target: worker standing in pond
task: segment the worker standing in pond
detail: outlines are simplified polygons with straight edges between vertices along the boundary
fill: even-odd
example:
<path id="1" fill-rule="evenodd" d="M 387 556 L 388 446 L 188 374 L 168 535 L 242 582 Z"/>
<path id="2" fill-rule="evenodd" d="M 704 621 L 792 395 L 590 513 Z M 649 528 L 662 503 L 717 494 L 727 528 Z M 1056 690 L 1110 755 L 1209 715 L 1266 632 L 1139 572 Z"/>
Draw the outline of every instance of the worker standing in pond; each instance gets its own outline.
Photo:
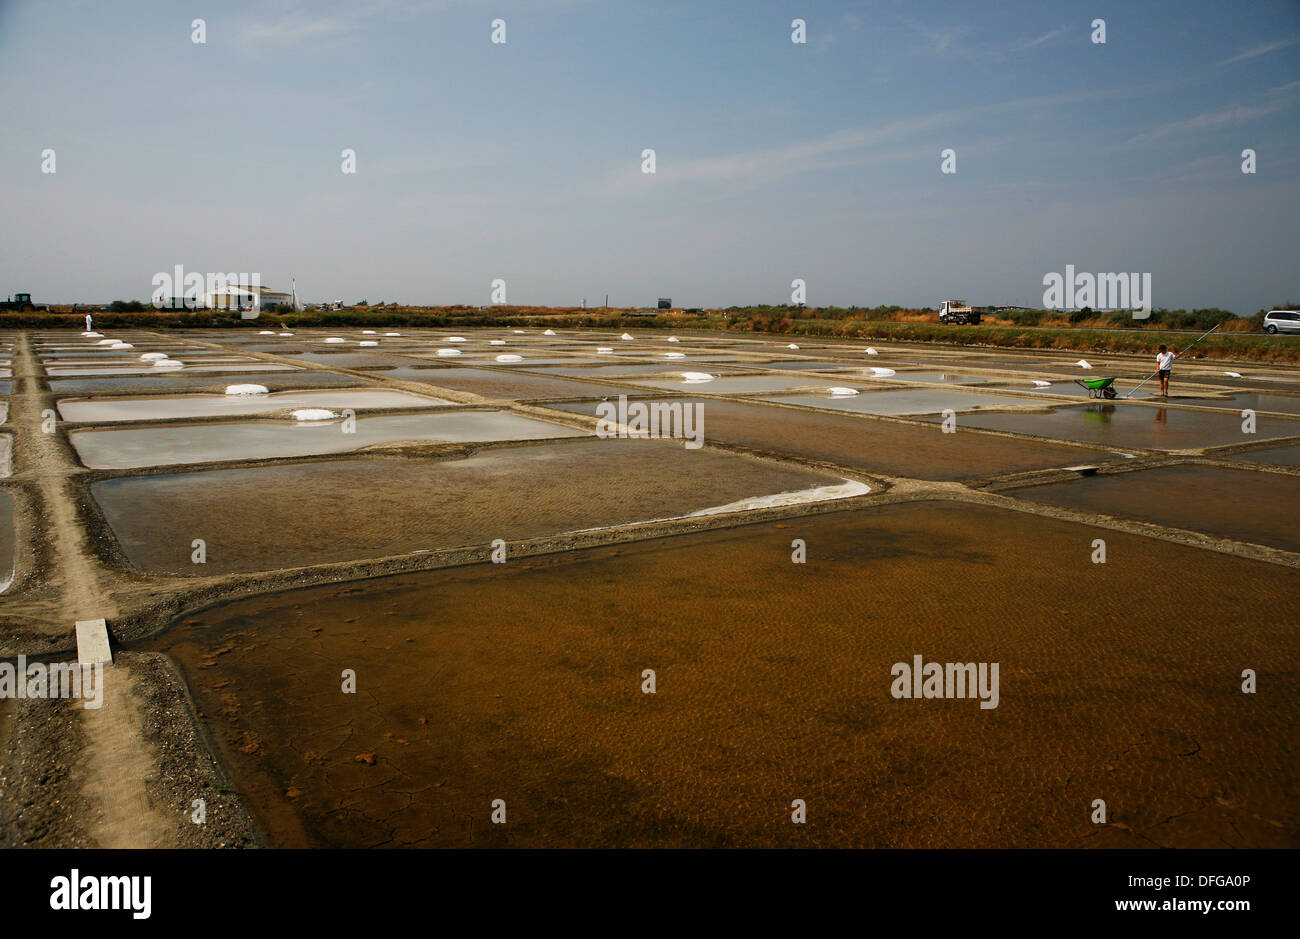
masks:
<path id="1" fill-rule="evenodd" d="M 1176 357 L 1175 353 L 1168 351 L 1166 345 L 1160 344 L 1156 360 L 1160 385 L 1160 395 L 1168 398 L 1168 390 L 1172 364 Z"/>
<path id="2" fill-rule="evenodd" d="M 92 315 L 88 312 L 85 316 L 85 331 L 89 332 L 93 331 L 93 324 Z"/>

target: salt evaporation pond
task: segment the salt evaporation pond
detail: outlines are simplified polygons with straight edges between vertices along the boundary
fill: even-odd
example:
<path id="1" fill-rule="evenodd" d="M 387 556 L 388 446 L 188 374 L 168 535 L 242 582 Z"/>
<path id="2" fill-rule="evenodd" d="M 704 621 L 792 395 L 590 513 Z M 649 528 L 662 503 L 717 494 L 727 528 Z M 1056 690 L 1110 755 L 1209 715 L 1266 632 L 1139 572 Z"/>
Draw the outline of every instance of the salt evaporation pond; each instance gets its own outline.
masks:
<path id="1" fill-rule="evenodd" d="M 1294 570 L 1107 530 L 1112 563 L 1078 568 L 1096 528 L 982 506 L 926 502 L 840 512 L 524 559 L 323 585 L 242 599 L 184 616 L 144 647 L 173 656 L 191 687 L 209 736 L 273 847 L 821 847 L 972 848 L 1134 844 L 1136 835 L 1177 847 L 1291 847 L 1300 803 L 1294 676 L 1300 669 L 1294 633 Z M 887 690 L 893 665 L 931 648 L 927 661 L 1002 661 L 1000 705 L 985 711 L 976 700 L 894 701 Z M 1280 689 L 1243 700 L 1226 664 L 1264 662 Z M 1099 790 L 1124 809 L 1125 829 L 1087 825 L 1085 810 Z M 806 827 L 787 821 L 792 793 L 816 791 Z M 509 801 L 512 825 L 484 821 L 495 793 Z M 355 668 L 365 693 L 338 694 L 339 668 Z M 175 530 L 181 571 L 198 530 Z M 1163 597 L 1181 597 L 1179 617 L 1151 614 Z M 641 669 L 657 669 L 658 695 L 640 694 Z M 807 540 L 809 564 L 789 562 L 793 537 Z M 486 555 L 488 528 L 473 533 Z"/>
<path id="2" fill-rule="evenodd" d="M 91 376 L 156 374 L 160 370 L 152 366 L 143 367 L 135 366 L 82 368 L 47 366 L 46 373 L 50 376 Z M 269 372 L 298 370 L 296 366 L 265 363 L 247 364 L 198 364 L 182 360 L 185 372 Z"/>
<path id="3" fill-rule="evenodd" d="M 386 377 L 419 382 L 475 394 L 490 398 L 517 399 L 615 395 L 635 389 L 555 378 L 522 372 L 511 372 L 471 368 L 435 368 L 426 369 L 398 368 L 384 373 Z"/>
<path id="4" fill-rule="evenodd" d="M 189 375 L 170 373 L 165 375 L 127 376 L 117 378 L 53 379 L 48 381 L 50 390 L 56 394 L 129 393 L 136 391 L 155 392 L 176 390 L 207 389 L 219 391 L 229 384 L 228 378 L 212 375 Z M 297 388 L 320 386 L 355 386 L 364 384 L 363 379 L 320 372 L 293 372 L 259 377 L 258 381 L 272 389 Z"/>
<path id="5" fill-rule="evenodd" d="M 104 400 L 65 400 L 58 403 L 59 414 L 69 422 L 97 422 L 159 420 L 192 417 L 210 417 L 253 414 L 302 408 L 345 409 L 388 409 L 433 407 L 453 403 L 444 399 L 419 396 L 399 391 L 362 389 L 342 391 L 325 390 L 253 395 L 218 395 L 143 397 Z"/>
<path id="6" fill-rule="evenodd" d="M 1093 449 L 977 434 L 945 434 L 936 426 L 864 420 L 856 416 L 768 406 L 731 400 L 692 398 L 672 399 L 685 405 L 702 408 L 704 437 L 709 441 L 738 445 L 831 463 L 885 475 L 944 481 L 968 479 L 993 474 L 1114 459 L 1113 454 Z M 595 416 L 599 401 L 547 405 L 554 409 Z"/>
<path id="7" fill-rule="evenodd" d="M 1300 433 L 1300 423 L 1281 418 L 1257 417 L 1255 435 L 1243 433 L 1243 420 L 1239 412 L 1228 410 L 1217 412 L 1184 410 L 1135 403 L 1131 405 L 1099 403 L 1085 406 L 1064 406 L 1053 411 L 1016 414 L 969 414 L 959 419 L 959 425 L 1090 443 L 1108 447 L 1158 449 L 1191 449 L 1251 442 L 1259 439 Z"/>
<path id="8" fill-rule="evenodd" d="M 829 387 L 842 379 L 817 379 L 806 377 L 751 375 L 718 378 L 709 384 L 709 393 L 731 394 L 766 392 L 818 386 Z M 639 380 L 632 383 L 642 387 L 652 387 L 667 390 L 679 390 L 690 384 L 686 379 L 680 379 L 675 381 Z"/>
<path id="9" fill-rule="evenodd" d="M 583 367 L 546 367 L 535 369 L 540 373 L 576 378 L 588 377 L 593 378 L 623 377 L 639 375 L 677 374 L 676 367 L 667 363 L 640 365 L 606 365 Z M 738 374 L 734 368 L 716 368 L 712 370 L 716 374 Z"/>
<path id="10" fill-rule="evenodd" d="M 921 415 L 938 413 L 948 409 L 958 412 L 974 408 L 1031 408 L 1047 406 L 1048 402 L 1027 397 L 1023 398 L 985 394 L 974 394 L 944 390 L 907 389 L 898 391 L 877 391 L 861 394 L 853 398 L 809 395 L 779 397 L 772 400 L 784 403 L 889 416 Z"/>
<path id="11" fill-rule="evenodd" d="M 16 532 L 13 499 L 7 492 L 0 491 L 0 594 L 12 585 L 16 567 Z"/>
<path id="12" fill-rule="evenodd" d="M 1300 478 L 1273 473 L 1193 465 L 1182 465 L 1110 474 L 1098 474 L 1068 481 L 1017 490 L 1012 493 L 1021 499 L 1074 509 L 1127 518 L 1300 552 L 1300 533 L 1294 521 L 1300 516 Z"/>
<path id="13" fill-rule="evenodd" d="M 142 569 L 191 574 L 240 572 L 486 544 L 495 536 L 517 540 L 702 513 L 745 500 L 808 491 L 845 482 L 832 475 L 709 450 L 687 451 L 680 442 L 588 439 L 579 442 L 486 450 L 462 458 L 438 460 L 371 458 L 116 479 L 93 484 L 92 491 L 131 562 Z M 184 532 L 206 540 L 208 563 L 196 571 Z M 521 511 L 520 492 L 527 492 L 526 509 Z"/>
<path id="14" fill-rule="evenodd" d="M 458 443 L 503 440 L 529 440 L 590 435 L 585 432 L 500 411 L 470 411 L 466 412 L 359 417 L 355 421 L 355 432 L 344 433 L 344 421 L 318 422 L 287 422 L 269 421 L 71 431 L 68 436 L 84 465 L 94 469 L 116 469 L 235 460 L 253 460 L 349 452 L 373 445 L 399 441 L 442 442 Z"/>
<path id="15" fill-rule="evenodd" d="M 6 434 L 0 434 L 0 477 L 8 477 L 12 475 L 12 439 L 10 435 Z"/>
<path id="16" fill-rule="evenodd" d="M 984 383 L 995 380 L 991 378 L 967 375 L 951 372 L 927 371 L 896 371 L 895 375 L 889 377 L 897 380 L 927 383 L 958 383 L 973 384 Z"/>
<path id="17" fill-rule="evenodd" d="M 1259 462 L 1287 466 L 1300 466 L 1300 444 L 1286 447 L 1233 454 L 1226 458 L 1236 460 L 1242 460 L 1250 462 Z"/>

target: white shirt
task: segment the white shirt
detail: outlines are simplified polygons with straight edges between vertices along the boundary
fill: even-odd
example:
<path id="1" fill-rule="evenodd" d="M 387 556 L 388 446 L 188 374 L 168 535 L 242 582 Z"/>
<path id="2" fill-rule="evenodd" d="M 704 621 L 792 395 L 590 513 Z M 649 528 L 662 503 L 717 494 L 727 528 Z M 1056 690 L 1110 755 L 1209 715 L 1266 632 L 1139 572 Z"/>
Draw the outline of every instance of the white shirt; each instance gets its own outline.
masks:
<path id="1" fill-rule="evenodd" d="M 1173 352 L 1167 352 L 1163 353 L 1158 353 L 1156 357 L 1158 368 L 1162 370 L 1170 369 L 1175 356 Z"/>

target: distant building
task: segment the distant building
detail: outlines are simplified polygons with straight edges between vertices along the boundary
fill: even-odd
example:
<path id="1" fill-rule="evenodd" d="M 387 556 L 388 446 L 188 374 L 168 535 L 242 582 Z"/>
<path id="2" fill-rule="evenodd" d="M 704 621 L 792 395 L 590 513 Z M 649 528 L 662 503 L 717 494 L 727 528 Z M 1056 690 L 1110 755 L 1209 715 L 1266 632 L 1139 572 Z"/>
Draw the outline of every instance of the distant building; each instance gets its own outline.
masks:
<path id="1" fill-rule="evenodd" d="M 670 298 L 658 298 L 658 309 L 663 310 L 668 310 L 672 308 L 672 302 Z"/>
<path id="2" fill-rule="evenodd" d="M 277 304 L 292 306 L 296 309 L 298 305 L 294 293 L 276 290 L 265 286 L 240 285 L 220 288 L 204 295 L 204 305 L 209 308 L 235 310 L 251 309 L 268 309 Z"/>

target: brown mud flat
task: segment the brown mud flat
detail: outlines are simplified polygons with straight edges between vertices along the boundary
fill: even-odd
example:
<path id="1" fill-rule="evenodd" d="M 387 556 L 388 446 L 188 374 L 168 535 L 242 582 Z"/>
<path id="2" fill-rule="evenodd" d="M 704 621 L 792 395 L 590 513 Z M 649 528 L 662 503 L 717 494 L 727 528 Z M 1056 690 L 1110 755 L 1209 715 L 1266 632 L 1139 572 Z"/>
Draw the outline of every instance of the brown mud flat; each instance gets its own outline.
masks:
<path id="1" fill-rule="evenodd" d="M 552 556 L 316 587 L 240 601 L 193 614 L 147 645 L 178 659 L 233 778 L 273 846 L 397 846 L 1296 847 L 1299 843 L 1300 648 L 1292 618 L 1297 573 L 1289 569 L 1118 532 L 1107 533 L 1110 564 L 1092 565 L 1090 526 L 968 504 L 928 502 L 833 513 Z M 890 696 L 891 667 L 918 654 L 927 662 L 998 662 L 1000 706 L 985 711 L 975 699 L 897 700 Z M 1246 667 L 1260 669 L 1259 694 L 1242 694 L 1240 674 Z M 791 538 L 807 540 L 807 564 L 791 564 Z M 507 825 L 489 823 L 493 799 L 506 800 Z M 807 825 L 790 823 L 793 799 L 807 800 Z M 1110 825 L 1091 824 L 1092 802 L 1107 803 Z M 356 670 L 357 694 L 340 693 L 343 669 Z M 657 671 L 657 694 L 640 690 L 647 667 Z"/>
<path id="2" fill-rule="evenodd" d="M 1184 465 L 1086 477 L 1012 491 L 1008 493 L 1030 501 L 1154 523 L 1300 553 L 1300 533 L 1295 526 L 1300 514 L 1300 478 L 1278 474 L 1195 465 Z"/>
<path id="3" fill-rule="evenodd" d="M 682 399 L 702 404 L 704 438 L 709 441 L 783 453 L 809 459 L 822 460 L 883 475 L 942 481 L 949 481 L 1115 458 L 1111 454 L 1091 449 L 966 433 L 944 434 L 940 428 L 711 399 Z M 595 416 L 597 402 L 549 405 L 557 409 Z"/>
<path id="4" fill-rule="evenodd" d="M 840 483 L 839 477 L 714 451 L 686 450 L 680 442 L 588 439 L 582 442 L 484 450 L 466 457 L 436 460 L 372 458 L 115 479 L 96 483 L 91 489 L 128 559 L 141 570 L 194 575 L 256 571 L 474 545 L 488 546 L 495 538 L 514 541 L 592 528 L 674 517 L 747 498 Z M 206 564 L 191 563 L 192 541 L 198 537 L 206 542 Z"/>

